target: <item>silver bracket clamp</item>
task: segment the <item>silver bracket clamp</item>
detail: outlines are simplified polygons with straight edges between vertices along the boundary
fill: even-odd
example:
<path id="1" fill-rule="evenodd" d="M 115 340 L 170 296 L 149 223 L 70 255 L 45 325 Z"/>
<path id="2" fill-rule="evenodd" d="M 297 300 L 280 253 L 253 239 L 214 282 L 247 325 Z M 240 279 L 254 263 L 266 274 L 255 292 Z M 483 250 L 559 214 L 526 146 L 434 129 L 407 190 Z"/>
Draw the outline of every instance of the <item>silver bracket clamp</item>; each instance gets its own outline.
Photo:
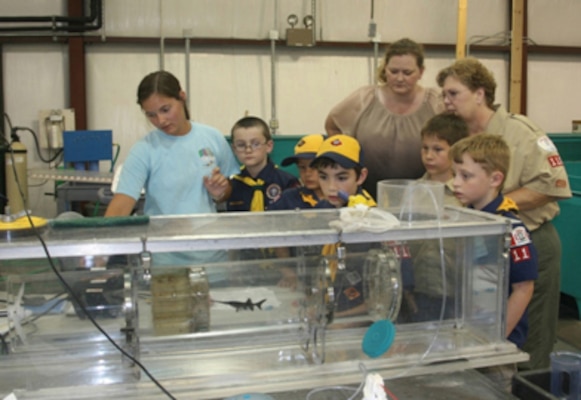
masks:
<path id="1" fill-rule="evenodd" d="M 151 272 L 152 256 L 151 252 L 147 250 L 146 244 L 147 238 L 145 237 L 141 237 L 142 245 L 142 251 L 140 255 L 141 264 L 143 269 L 143 277 L 145 281 L 149 281 L 151 278 Z"/>

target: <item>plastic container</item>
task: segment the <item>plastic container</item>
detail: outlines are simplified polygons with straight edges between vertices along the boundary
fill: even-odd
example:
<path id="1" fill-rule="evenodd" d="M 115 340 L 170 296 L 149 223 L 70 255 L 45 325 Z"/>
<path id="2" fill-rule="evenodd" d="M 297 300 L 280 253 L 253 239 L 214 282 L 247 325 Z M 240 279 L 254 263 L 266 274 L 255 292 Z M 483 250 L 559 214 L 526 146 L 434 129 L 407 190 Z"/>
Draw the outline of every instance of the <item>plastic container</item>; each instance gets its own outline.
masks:
<path id="1" fill-rule="evenodd" d="M 570 352 L 566 351 L 560 351 L 551 353 L 551 393 L 561 399 L 568 400 L 581 400 L 581 353 Z"/>
<path id="2" fill-rule="evenodd" d="M 408 223 L 433 221 L 441 218 L 443 212 L 444 196 L 444 184 L 440 182 L 421 180 L 385 180 L 378 182 L 377 199 L 378 207 L 386 210 L 392 213 L 404 224 Z"/>
<path id="3" fill-rule="evenodd" d="M 559 400 L 558 398 L 550 393 L 550 389 L 551 373 L 549 369 L 545 369 L 541 370 L 520 372 L 514 375 L 512 383 L 512 394 L 522 400 Z"/>

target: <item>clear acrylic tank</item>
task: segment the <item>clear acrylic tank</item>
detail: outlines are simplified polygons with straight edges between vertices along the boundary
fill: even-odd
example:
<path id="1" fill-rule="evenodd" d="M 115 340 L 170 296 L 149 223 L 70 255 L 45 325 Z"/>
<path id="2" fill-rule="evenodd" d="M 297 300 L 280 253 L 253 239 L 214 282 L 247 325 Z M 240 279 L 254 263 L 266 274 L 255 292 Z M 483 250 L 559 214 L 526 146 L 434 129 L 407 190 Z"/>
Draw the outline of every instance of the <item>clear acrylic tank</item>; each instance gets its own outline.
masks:
<path id="1" fill-rule="evenodd" d="M 8 318 L 2 318 L 6 340 L 0 364 L 0 395 L 14 390 L 18 398 L 162 398 L 155 379 L 177 398 L 219 399 L 245 392 L 271 393 L 361 382 L 361 364 L 387 378 L 424 375 L 434 371 L 456 371 L 525 360 L 527 356 L 503 338 L 509 220 L 467 209 L 445 207 L 439 219 L 418 220 L 412 224 L 398 224 L 381 214 L 368 215 L 366 210 L 358 210 L 357 227 L 342 224 L 341 210 L 295 211 L 154 217 L 144 224 L 127 226 L 67 227 L 52 225 L 41 234 L 56 268 L 73 293 L 67 290 L 54 272 L 38 239 L 32 236 L 0 243 L 0 269 L 5 283 Z M 362 350 L 362 342 L 370 326 L 379 320 L 392 322 L 395 328 L 394 342 L 371 357 Z M 200 251 L 218 251 L 222 260 L 189 265 L 158 265 L 156 255 Z M 116 344 L 112 346 L 103 333 L 107 333 Z"/>

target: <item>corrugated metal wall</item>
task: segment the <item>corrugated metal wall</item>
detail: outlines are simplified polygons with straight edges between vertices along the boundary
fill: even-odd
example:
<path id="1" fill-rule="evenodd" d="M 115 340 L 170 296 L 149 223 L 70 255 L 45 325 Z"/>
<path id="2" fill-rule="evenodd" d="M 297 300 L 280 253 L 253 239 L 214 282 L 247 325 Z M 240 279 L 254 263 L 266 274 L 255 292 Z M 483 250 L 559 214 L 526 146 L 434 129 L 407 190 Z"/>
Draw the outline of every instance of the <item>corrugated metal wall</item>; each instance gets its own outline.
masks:
<path id="1" fill-rule="evenodd" d="M 136 102 L 135 93 L 137 85 L 144 75 L 160 68 L 160 44 L 154 41 L 146 44 L 121 44 L 106 41 L 113 37 L 165 37 L 163 68 L 176 74 L 185 86 L 186 72 L 185 46 L 169 39 L 184 38 L 184 29 L 190 30 L 193 38 L 255 39 L 266 40 L 255 46 L 233 44 L 191 47 L 189 62 L 190 86 L 187 90 L 192 117 L 228 133 L 232 124 L 246 112 L 270 119 L 272 85 L 269 34 L 274 29 L 284 39 L 288 14 L 295 13 L 301 21 L 315 2 L 317 39 L 328 42 L 366 42 L 373 3 L 374 17 L 382 42 L 389 42 L 407 36 L 424 43 L 453 45 L 456 40 L 456 0 L 317 0 L 104 0 L 104 29 L 86 34 L 99 36 L 103 41 L 86 47 L 88 129 L 113 129 L 115 141 L 121 144 L 121 162 L 133 143 L 150 129 Z M 325 115 L 333 105 L 357 87 L 373 81 L 374 52 L 371 43 L 368 49 L 347 46 L 303 48 L 276 47 L 276 109 L 280 127 L 279 134 L 301 134 L 322 132 Z M 14 124 L 38 129 L 38 113 L 41 109 L 64 108 L 68 106 L 68 53 L 65 44 L 3 44 L 5 110 L 10 116 Z M 531 55 L 529 59 L 528 94 L 528 115 L 549 132 L 570 131 L 571 120 L 581 118 L 581 101 L 576 93 L 581 93 L 581 56 L 549 56 Z M 581 32 L 575 19 L 581 14 L 581 3 L 577 0 L 529 0 L 529 38 L 536 43 L 546 45 L 581 46 Z M 507 30 L 509 25 L 508 4 L 506 0 L 473 0 L 468 3 L 468 43 Z M 66 1 L 28 0 L 24 2 L 0 0 L 2 16 L 66 14 Z M 497 101 L 506 104 L 508 88 L 508 58 L 506 53 L 476 53 L 494 73 L 498 82 Z M 434 87 L 436 73 L 454 60 L 454 52 L 428 51 L 422 84 Z M 49 183 L 32 190 L 33 208 L 49 217 L 55 208 L 41 193 L 53 190 Z M 492 45 L 502 44 L 502 34 L 499 38 L 483 42 Z M 25 144 L 32 150 L 32 139 L 23 135 Z M 31 154 L 32 165 L 41 163 Z"/>

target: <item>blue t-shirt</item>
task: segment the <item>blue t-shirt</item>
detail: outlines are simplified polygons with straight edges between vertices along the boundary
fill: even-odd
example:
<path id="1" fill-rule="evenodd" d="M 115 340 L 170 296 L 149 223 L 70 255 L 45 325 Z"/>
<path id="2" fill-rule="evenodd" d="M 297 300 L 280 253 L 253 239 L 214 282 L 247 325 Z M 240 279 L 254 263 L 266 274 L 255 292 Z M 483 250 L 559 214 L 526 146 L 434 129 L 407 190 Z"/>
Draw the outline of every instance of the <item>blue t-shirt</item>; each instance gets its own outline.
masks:
<path id="1" fill-rule="evenodd" d="M 124 163 L 116 193 L 124 194 L 137 200 L 140 196 L 142 189 L 145 189 L 145 198 L 144 213 L 151 216 L 158 215 L 179 215 L 217 212 L 215 205 L 203 184 L 203 176 L 210 176 L 213 169 L 219 167 L 222 174 L 228 176 L 238 172 L 238 164 L 224 136 L 215 128 L 191 121 L 191 129 L 186 135 L 180 136 L 169 135 L 158 129 L 152 131 L 134 145 Z M 197 264 L 209 261 L 218 261 L 227 259 L 224 251 L 197 251 L 195 252 L 167 253 L 154 253 L 153 258 L 154 265 L 184 265 Z"/>
<path id="2" fill-rule="evenodd" d="M 134 145 L 124 163 L 116 193 L 121 193 L 138 200 L 141 190 L 145 188 L 145 197 L 144 214 L 149 215 L 178 215 L 216 212 L 215 205 L 203 184 L 203 176 L 210 176 L 213 169 L 219 167 L 223 175 L 229 176 L 238 172 L 238 164 L 225 138 L 217 129 L 191 121 L 191 130 L 184 136 L 171 136 L 157 129 L 154 130 Z"/>
<path id="3" fill-rule="evenodd" d="M 514 213 L 515 209 L 511 209 L 511 204 L 505 201 L 505 197 L 501 194 L 495 199 L 483 208 L 482 211 L 499 215 L 519 221 L 512 225 L 510 252 L 509 287 L 509 297 L 512 292 L 512 285 L 516 283 L 538 279 L 538 258 L 536 249 L 533 244 L 528 230 L 525 226 Z M 528 320 L 526 310 L 525 312 L 513 330 L 507 338 L 521 348 L 525 342 L 528 332 Z"/>

